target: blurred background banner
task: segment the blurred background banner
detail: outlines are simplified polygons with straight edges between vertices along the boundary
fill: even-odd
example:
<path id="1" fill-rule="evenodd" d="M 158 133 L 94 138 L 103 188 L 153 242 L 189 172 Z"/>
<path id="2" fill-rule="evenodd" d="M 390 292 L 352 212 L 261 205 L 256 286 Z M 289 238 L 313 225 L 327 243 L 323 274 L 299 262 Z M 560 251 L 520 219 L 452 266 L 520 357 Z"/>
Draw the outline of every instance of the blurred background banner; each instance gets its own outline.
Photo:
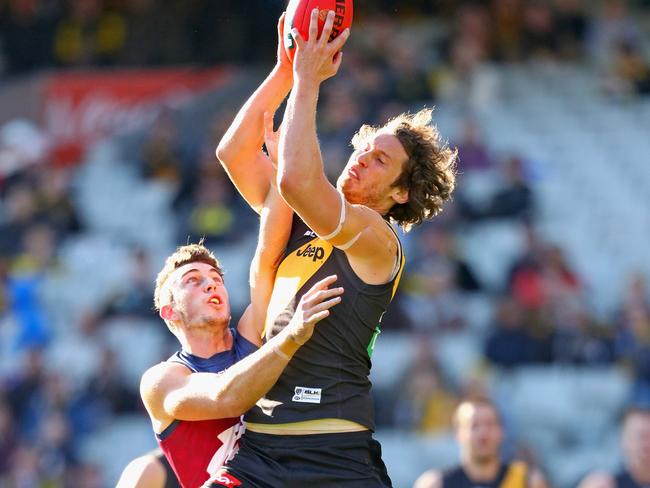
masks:
<path id="1" fill-rule="evenodd" d="M 46 76 L 41 87 L 42 99 L 42 114 L 41 121 L 46 134 L 50 139 L 52 155 L 55 164 L 77 163 L 87 146 L 118 131 L 134 131 L 151 124 L 163 108 L 180 108 L 208 90 L 215 90 L 228 81 L 228 70 L 221 68 L 208 69 L 170 69 L 134 70 L 103 72 L 99 71 L 63 72 Z"/>

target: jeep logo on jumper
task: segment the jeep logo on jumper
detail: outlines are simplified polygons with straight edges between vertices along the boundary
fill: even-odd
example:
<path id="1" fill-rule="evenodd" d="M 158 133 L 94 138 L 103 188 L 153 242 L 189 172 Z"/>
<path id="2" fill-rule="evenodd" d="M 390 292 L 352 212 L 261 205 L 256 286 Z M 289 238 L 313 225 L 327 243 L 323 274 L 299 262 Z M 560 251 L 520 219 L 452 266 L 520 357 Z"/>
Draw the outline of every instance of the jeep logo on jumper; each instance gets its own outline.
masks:
<path id="1" fill-rule="evenodd" d="M 322 260 L 325 254 L 325 251 L 323 247 L 312 246 L 310 243 L 304 250 L 305 251 L 298 250 L 296 254 L 298 256 L 311 257 L 314 262 L 318 260 Z"/>

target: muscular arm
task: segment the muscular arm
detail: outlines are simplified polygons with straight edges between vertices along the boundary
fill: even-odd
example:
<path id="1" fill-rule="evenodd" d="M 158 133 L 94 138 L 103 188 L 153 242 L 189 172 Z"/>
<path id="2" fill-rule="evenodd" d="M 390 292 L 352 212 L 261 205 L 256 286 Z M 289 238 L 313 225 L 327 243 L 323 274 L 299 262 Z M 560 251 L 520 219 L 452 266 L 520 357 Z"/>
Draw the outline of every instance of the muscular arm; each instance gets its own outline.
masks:
<path id="1" fill-rule="evenodd" d="M 239 331 L 249 340 L 260 346 L 263 334 L 267 311 L 275 280 L 275 276 L 286 246 L 290 232 L 293 212 L 279 194 L 275 185 L 272 184 L 261 212 L 259 236 L 256 251 L 250 269 L 250 282 L 251 304 L 248 323 L 242 319 L 238 327 Z"/>
<path id="2" fill-rule="evenodd" d="M 320 85 L 325 78 L 335 75 L 341 61 L 339 52 L 348 36 L 347 31 L 329 43 L 327 41 L 334 17 L 328 17 L 320 39 L 317 39 L 315 28 L 317 15 L 312 15 L 312 26 L 308 42 L 295 35 L 298 48 L 294 60 L 294 87 L 288 99 L 279 146 L 278 175 L 278 185 L 281 195 L 309 227 L 320 236 L 327 236 L 337 229 L 341 214 L 341 204 L 346 205 L 346 218 L 340 231 L 329 241 L 336 246 L 343 246 L 355 240 L 353 245 L 345 250 L 355 272 L 367 283 L 377 284 L 386 282 L 394 268 L 397 245 L 396 239 L 379 214 L 362 205 L 350 205 L 342 201 L 338 191 L 327 181 L 316 133 L 316 111 Z"/>
<path id="3" fill-rule="evenodd" d="M 273 179 L 260 215 L 260 226 L 257 247 L 251 264 L 249 277 L 250 281 L 251 304 L 238 324 L 238 330 L 250 341 L 257 345 L 261 345 L 268 307 L 274 284 L 276 272 L 285 251 L 291 229 L 293 212 L 279 194 Z M 277 146 L 280 130 L 273 131 L 273 114 L 265 113 L 265 143 L 269 152 L 269 157 L 275 167 L 277 167 Z"/>
<path id="4" fill-rule="evenodd" d="M 293 81 L 290 63 L 286 57 L 282 43 L 282 34 L 283 14 L 278 24 L 278 62 L 272 71 L 242 107 L 216 149 L 216 155 L 241 195 L 257 213 L 261 213 L 273 174 L 270 159 L 261 151 L 264 135 L 264 113 L 276 111 L 291 89 Z"/>
<path id="5" fill-rule="evenodd" d="M 210 373 L 192 373 L 182 364 L 169 362 L 161 363 L 151 368 L 143 375 L 140 386 L 141 396 L 149 414 L 155 431 L 160 432 L 174 420 L 200 420 L 235 417 L 250 409 L 273 385 L 299 347 L 310 338 L 315 324 L 327 316 L 330 308 L 340 301 L 340 294 L 344 291 L 339 288 L 327 289 L 336 277 L 328 277 L 311 288 L 302 299 L 289 325 L 279 334 L 254 353 L 243 359 L 220 374 Z"/>

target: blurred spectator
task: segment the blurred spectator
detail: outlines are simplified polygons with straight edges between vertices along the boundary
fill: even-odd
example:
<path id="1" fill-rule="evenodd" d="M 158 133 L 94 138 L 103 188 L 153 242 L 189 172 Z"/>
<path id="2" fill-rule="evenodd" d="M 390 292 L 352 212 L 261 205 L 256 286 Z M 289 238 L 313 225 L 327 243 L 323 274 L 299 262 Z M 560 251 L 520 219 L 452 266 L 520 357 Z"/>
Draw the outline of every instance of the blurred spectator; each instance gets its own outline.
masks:
<path id="1" fill-rule="evenodd" d="M 128 386 L 122 374 L 121 365 L 117 360 L 115 352 L 105 346 L 101 352 L 101 360 L 95 373 L 89 378 L 84 387 L 75 400 L 73 410 L 73 422 L 76 429 L 85 433 L 90 432 L 106 424 L 115 415 L 135 412 L 140 406 L 138 393 Z"/>
<path id="2" fill-rule="evenodd" d="M 5 199 L 5 213 L 3 221 L 0 224 L 0 253 L 4 256 L 13 257 L 19 252 L 23 241 L 23 237 L 36 218 L 37 210 L 36 194 L 32 186 L 24 182 L 20 182 L 16 181 L 7 191 Z"/>
<path id="3" fill-rule="evenodd" d="M 23 74 L 50 65 L 52 60 L 50 49 L 53 29 L 53 20 L 44 9 L 41 0 L 11 0 L 0 4 L 0 38 L 7 72 L 11 74 Z"/>
<path id="4" fill-rule="evenodd" d="M 618 44 L 614 55 L 614 59 L 611 76 L 607 83 L 606 87 L 611 94 L 618 97 L 629 97 L 637 94 L 642 95 L 650 94 L 650 65 L 643 56 L 641 49 L 633 43 L 624 41 Z"/>
<path id="5" fill-rule="evenodd" d="M 645 279 L 642 275 L 634 275 L 628 284 L 616 322 L 616 350 L 618 359 L 630 368 L 635 377 L 633 396 L 634 402 L 650 405 L 650 300 Z"/>
<path id="6" fill-rule="evenodd" d="M 551 359 L 551 341 L 549 335 L 537 337 L 530 332 L 531 327 L 526 323 L 524 314 L 520 306 L 515 300 L 505 297 L 498 304 L 492 332 L 488 337 L 485 346 L 485 355 L 488 360 L 495 365 L 507 368 L 528 365 L 536 363 L 548 363 Z"/>
<path id="7" fill-rule="evenodd" d="M 523 22 L 522 15 L 522 0 L 495 0 L 491 2 L 493 22 L 493 41 L 495 58 L 500 61 L 514 61 L 520 58 L 522 27 Z"/>
<path id="8" fill-rule="evenodd" d="M 154 310 L 151 291 L 151 284 L 154 279 L 152 275 L 151 265 L 149 256 L 143 248 L 137 248 L 131 251 L 131 263 L 129 267 L 131 275 L 124 283 L 123 287 L 115 292 L 102 307 L 98 308 L 93 318 L 88 317 L 88 320 L 105 320 L 114 316 L 144 318 L 156 319 L 158 315 Z"/>
<path id="9" fill-rule="evenodd" d="M 126 40 L 126 23 L 123 15 L 115 10 L 104 9 L 101 0 L 68 0 L 65 11 L 61 19 L 56 24 L 54 35 L 54 57 L 57 64 L 64 66 L 112 65 L 116 63 L 121 52 L 124 48 Z"/>
<path id="10" fill-rule="evenodd" d="M 458 170 L 461 175 L 466 172 L 478 170 L 485 170 L 491 168 L 492 164 L 490 156 L 486 145 L 482 138 L 478 121 L 474 119 L 465 119 L 462 124 L 461 133 L 456 145 L 458 152 Z"/>
<path id="11" fill-rule="evenodd" d="M 412 363 L 406 368 L 403 377 L 398 383 L 397 401 L 395 407 L 395 425 L 402 428 L 430 434 L 442 433 L 450 429 L 453 412 L 458 403 L 458 399 L 444 379 L 439 363 L 433 354 L 431 341 L 424 336 L 420 340 L 416 340 L 413 345 L 414 350 Z"/>
<path id="12" fill-rule="evenodd" d="M 37 215 L 38 220 L 47 223 L 54 232 L 58 241 L 72 234 L 78 233 L 82 228 L 78 215 L 71 197 L 72 191 L 72 172 L 67 168 L 61 168 L 43 167 L 38 173 L 36 200 L 38 210 Z"/>
<path id="13" fill-rule="evenodd" d="M 576 59 L 582 57 L 584 53 L 584 44 L 586 39 L 589 22 L 586 12 L 587 8 L 585 4 L 584 0 L 554 0 L 554 4 L 556 16 L 556 25 L 555 29 L 556 33 L 559 51 L 562 58 L 567 59 Z"/>
<path id="14" fill-rule="evenodd" d="M 545 58 L 547 59 L 556 57 L 559 50 L 554 14 L 550 5 L 546 2 L 537 0 L 530 2 L 526 2 L 523 11 L 523 25 L 521 42 L 522 46 L 523 54 L 526 59 Z"/>
<path id="15" fill-rule="evenodd" d="M 16 419 L 9 405 L 5 399 L 1 389 L 0 392 L 0 485 L 5 485 L 6 476 L 9 470 L 12 456 L 17 442 Z"/>
<path id="16" fill-rule="evenodd" d="M 630 406 L 625 413 L 622 423 L 620 440 L 623 454 L 622 465 L 617 473 L 610 473 L 602 471 L 596 471 L 586 476 L 579 484 L 577 488 L 604 488 L 637 487 L 647 486 L 650 482 L 650 411 L 647 404 L 640 406 Z"/>
<path id="17" fill-rule="evenodd" d="M 18 323 L 19 329 L 16 339 L 15 347 L 19 350 L 24 348 L 45 346 L 49 340 L 50 333 L 47 315 L 41 301 L 40 293 L 46 269 L 53 264 L 55 249 L 55 237 L 51 228 L 43 224 L 37 224 L 26 229 L 22 239 L 22 252 L 18 254 L 11 265 L 7 285 L 7 290 L 12 311 Z"/>
<path id="18" fill-rule="evenodd" d="M 602 0 L 600 10 L 592 20 L 589 38 L 590 53 L 595 61 L 604 66 L 610 66 L 614 63 L 616 48 L 623 43 L 628 43 L 632 45 L 638 45 L 641 39 L 638 21 L 630 12 L 630 3 L 624 0 Z"/>

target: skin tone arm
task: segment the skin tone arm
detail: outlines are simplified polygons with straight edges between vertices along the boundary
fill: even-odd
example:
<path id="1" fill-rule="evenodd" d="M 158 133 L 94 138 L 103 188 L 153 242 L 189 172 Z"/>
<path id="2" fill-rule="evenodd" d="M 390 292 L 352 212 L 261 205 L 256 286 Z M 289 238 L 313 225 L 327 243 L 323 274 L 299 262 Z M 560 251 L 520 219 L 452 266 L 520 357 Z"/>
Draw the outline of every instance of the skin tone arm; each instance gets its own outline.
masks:
<path id="1" fill-rule="evenodd" d="M 347 29 L 332 41 L 327 42 L 335 19 L 333 12 L 329 12 L 320 38 L 317 37 L 317 26 L 318 10 L 313 10 L 311 18 L 309 39 L 305 42 L 296 30 L 292 31 L 297 47 L 293 65 L 294 75 L 294 87 L 288 99 L 279 146 L 278 175 L 278 185 L 281 195 L 310 228 L 319 235 L 326 236 L 337 228 L 341 212 L 341 199 L 339 193 L 326 179 L 316 132 L 316 108 L 321 83 L 336 74 L 342 61 L 341 49 L 350 35 Z M 385 224 L 379 213 L 364 206 L 346 204 L 346 218 L 340 233 L 329 241 L 334 245 L 342 245 L 357 237 L 356 243 L 345 251 L 354 270 L 365 282 L 376 284 L 386 282 L 394 268 L 397 245 L 395 238 Z M 405 193 L 404 202 L 409 197 Z"/>
<path id="2" fill-rule="evenodd" d="M 278 23 L 278 44 L 276 65 L 268 76 L 242 107 L 218 146 L 216 151 L 216 155 L 241 195 L 257 213 L 261 213 L 269 188 L 270 182 L 274 176 L 271 162 L 261 149 L 264 141 L 264 114 L 275 112 L 290 91 L 293 83 L 292 69 L 283 46 L 283 33 L 284 13 Z"/>
<path id="3" fill-rule="evenodd" d="M 273 179 L 260 215 L 260 227 L 257 247 L 250 270 L 251 309 L 240 321 L 238 329 L 245 337 L 259 346 L 264 332 L 264 327 L 267 311 L 273 288 L 276 272 L 284 253 L 291 229 L 293 212 L 279 194 Z M 274 167 L 277 160 L 277 148 L 280 130 L 273 131 L 273 114 L 266 112 L 264 116 L 265 128 L 265 144 Z"/>
<path id="4" fill-rule="evenodd" d="M 207 373 L 192 373 L 184 366 L 178 363 L 164 362 L 152 367 L 143 375 L 140 386 L 141 396 L 152 420 L 154 431 L 161 432 L 174 420 L 186 420 L 191 421 L 233 417 L 237 417 L 249 409 L 273 386 L 293 355 L 311 336 L 316 323 L 329 315 L 329 308 L 340 302 L 340 296 L 343 292 L 343 288 L 328 288 L 337 278 L 331 275 L 313 286 L 302 298 L 290 323 L 285 329 L 254 353 L 241 360 L 221 374 Z"/>

